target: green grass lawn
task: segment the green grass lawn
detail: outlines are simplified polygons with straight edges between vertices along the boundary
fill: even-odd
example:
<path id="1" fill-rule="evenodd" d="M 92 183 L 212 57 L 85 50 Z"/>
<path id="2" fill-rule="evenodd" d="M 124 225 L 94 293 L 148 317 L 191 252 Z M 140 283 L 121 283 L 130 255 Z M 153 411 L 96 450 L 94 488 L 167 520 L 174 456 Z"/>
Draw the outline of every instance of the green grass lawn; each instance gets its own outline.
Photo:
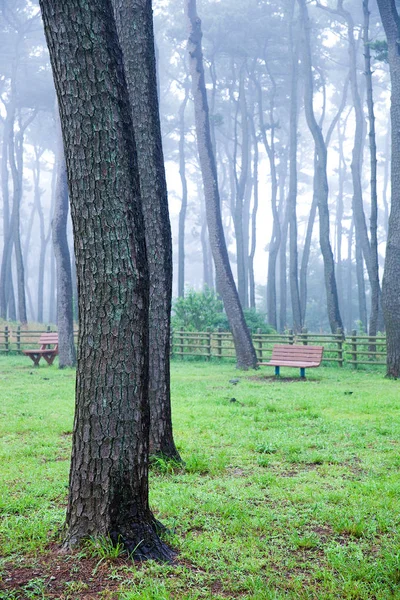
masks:
<path id="1" fill-rule="evenodd" d="M 98 548 L 92 543 L 70 557 L 57 551 L 65 511 L 74 402 L 74 371 L 42 366 L 35 370 L 24 357 L 0 357 L 0 599 L 35 598 L 148 600 L 241 598 L 246 599 L 350 598 L 377 599 L 400 598 L 400 422 L 399 383 L 383 378 L 383 370 L 371 372 L 326 367 L 307 371 L 308 381 L 271 379 L 272 370 L 243 373 L 226 363 L 174 362 L 172 366 L 173 413 L 176 443 L 186 465 L 180 469 L 159 460 L 151 472 L 151 505 L 157 517 L 169 528 L 168 541 L 178 552 L 176 565 L 136 564 L 125 557 L 112 557 L 105 544 Z M 282 369 L 282 376 L 298 377 L 298 370 Z M 241 380 L 235 386 L 228 381 L 238 376 Z"/>

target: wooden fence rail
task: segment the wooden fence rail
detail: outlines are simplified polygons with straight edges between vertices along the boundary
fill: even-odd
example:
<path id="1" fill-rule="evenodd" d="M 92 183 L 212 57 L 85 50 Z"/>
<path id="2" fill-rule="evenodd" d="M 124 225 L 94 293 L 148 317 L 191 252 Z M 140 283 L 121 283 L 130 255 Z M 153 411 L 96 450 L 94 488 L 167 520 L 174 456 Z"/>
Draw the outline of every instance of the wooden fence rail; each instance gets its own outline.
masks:
<path id="1" fill-rule="evenodd" d="M 386 365 L 386 339 L 384 335 L 370 336 L 363 333 L 359 334 L 354 329 L 347 337 L 340 331 L 336 334 L 328 334 L 312 333 L 303 328 L 301 333 L 295 334 L 291 329 L 284 333 L 262 334 L 259 330 L 251 335 L 259 362 L 265 362 L 271 359 L 273 344 L 283 344 L 324 345 L 324 364 L 335 363 L 340 367 L 349 364 L 355 368 L 359 365 Z M 177 330 L 171 332 L 171 357 L 183 359 L 187 357 L 201 357 L 206 360 L 215 359 L 235 359 L 235 352 L 231 333 L 220 330 L 196 332 Z M 37 330 L 31 330 L 18 327 L 3 326 L 0 330 L 0 353 L 22 353 L 22 349 L 36 347 L 42 333 L 48 331 L 57 331 L 55 327 L 48 326 Z M 76 339 L 79 332 L 73 331 Z"/>

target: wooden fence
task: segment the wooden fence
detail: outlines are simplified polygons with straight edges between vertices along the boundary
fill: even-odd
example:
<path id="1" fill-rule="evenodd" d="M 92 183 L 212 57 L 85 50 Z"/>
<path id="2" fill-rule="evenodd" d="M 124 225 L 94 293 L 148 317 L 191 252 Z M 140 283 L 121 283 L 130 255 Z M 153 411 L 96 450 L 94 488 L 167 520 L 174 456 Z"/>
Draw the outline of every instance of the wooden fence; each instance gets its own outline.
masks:
<path id="1" fill-rule="evenodd" d="M 384 335 L 374 336 L 359 334 L 354 330 L 347 336 L 340 332 L 336 334 L 322 334 L 310 333 L 304 328 L 301 333 L 295 334 L 289 330 L 283 334 L 263 334 L 259 331 L 251 335 L 259 362 L 268 362 L 271 356 L 274 344 L 324 345 L 324 356 L 323 360 L 324 364 L 335 363 L 340 367 L 349 364 L 356 368 L 359 365 L 386 365 L 386 339 Z M 171 356 L 175 358 L 200 357 L 206 360 L 215 359 L 235 359 L 235 352 L 231 333 L 222 330 L 201 332 L 179 331 L 171 331 Z M 40 330 L 30 330 L 20 327 L 12 328 L 5 326 L 0 331 L 0 353 L 21 353 L 23 349 L 37 347 L 41 334 L 47 331 L 56 331 L 55 327 L 48 326 Z"/>
<path id="2" fill-rule="evenodd" d="M 322 334 L 310 333 L 304 328 L 301 333 L 295 334 L 290 330 L 282 334 L 263 334 L 259 332 L 252 334 L 253 342 L 259 362 L 269 362 L 274 344 L 285 344 L 320 345 L 324 346 L 324 353 L 323 364 L 336 363 L 340 368 L 349 363 L 354 367 L 364 364 L 373 365 L 386 365 L 386 336 L 368 336 L 364 334 L 359 334 L 354 330 L 347 336 L 340 332 L 336 334 Z M 207 360 L 228 358 L 234 360 L 235 354 L 232 336 L 229 332 L 219 331 L 200 332 L 174 331 L 171 337 L 171 356 L 183 359 L 187 357 L 202 357 Z"/>

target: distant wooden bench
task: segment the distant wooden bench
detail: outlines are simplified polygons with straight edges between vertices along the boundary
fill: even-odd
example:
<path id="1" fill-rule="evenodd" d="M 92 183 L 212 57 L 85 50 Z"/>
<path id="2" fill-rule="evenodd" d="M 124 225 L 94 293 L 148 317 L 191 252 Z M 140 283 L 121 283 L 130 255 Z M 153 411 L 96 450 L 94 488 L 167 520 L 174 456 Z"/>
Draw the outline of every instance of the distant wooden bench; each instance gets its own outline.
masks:
<path id="1" fill-rule="evenodd" d="M 41 358 L 43 357 L 49 365 L 53 365 L 52 364 L 55 358 L 58 353 L 58 333 L 45 333 L 40 336 L 39 343 L 42 346 L 38 349 L 31 349 L 23 350 L 23 353 L 31 358 L 35 366 L 38 366 Z"/>
<path id="2" fill-rule="evenodd" d="M 271 360 L 267 363 L 259 363 L 260 365 L 271 366 L 275 366 L 275 374 L 278 378 L 280 374 L 280 367 L 296 367 L 300 368 L 300 374 L 301 378 L 305 378 L 305 368 L 312 368 L 320 366 L 323 354 L 323 346 L 293 345 L 274 345 Z"/>

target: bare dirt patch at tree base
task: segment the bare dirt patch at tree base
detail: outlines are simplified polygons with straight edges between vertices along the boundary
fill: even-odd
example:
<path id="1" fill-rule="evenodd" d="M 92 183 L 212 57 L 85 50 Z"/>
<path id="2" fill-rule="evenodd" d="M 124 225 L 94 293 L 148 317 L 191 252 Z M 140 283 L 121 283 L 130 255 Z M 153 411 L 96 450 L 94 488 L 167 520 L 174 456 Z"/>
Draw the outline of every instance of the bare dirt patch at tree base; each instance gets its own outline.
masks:
<path id="1" fill-rule="evenodd" d="M 23 600 L 28 597 L 33 597 L 31 593 L 41 591 L 46 599 L 56 598 L 60 600 L 70 598 L 78 598 L 88 600 L 99 597 L 100 593 L 107 592 L 107 599 L 112 600 L 118 598 L 118 593 L 121 589 L 121 579 L 123 579 L 125 588 L 130 577 L 130 573 L 124 567 L 132 568 L 136 562 L 125 556 L 106 560 L 84 557 L 79 552 L 68 554 L 61 552 L 58 544 L 53 544 L 48 549 L 47 553 L 35 558 L 26 558 L 24 563 L 17 564 L 12 560 L 3 566 L 0 581 L 0 598 L 2 598 L 2 592 L 7 591 L 12 598 Z M 115 571 L 120 571 L 121 577 L 115 577 Z"/>

